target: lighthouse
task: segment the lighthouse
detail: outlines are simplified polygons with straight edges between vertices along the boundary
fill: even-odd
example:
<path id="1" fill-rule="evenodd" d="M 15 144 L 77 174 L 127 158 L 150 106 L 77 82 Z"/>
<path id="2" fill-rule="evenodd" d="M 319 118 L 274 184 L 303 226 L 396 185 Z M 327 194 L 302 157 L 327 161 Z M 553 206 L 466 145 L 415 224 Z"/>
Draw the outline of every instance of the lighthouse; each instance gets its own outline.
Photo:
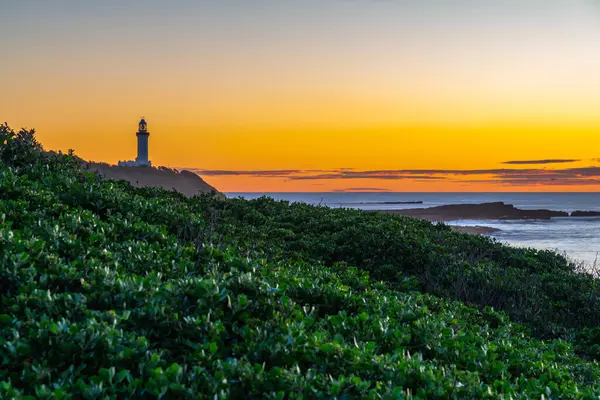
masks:
<path id="1" fill-rule="evenodd" d="M 149 133 L 147 130 L 147 124 L 143 116 L 139 123 L 139 128 L 136 134 L 138 142 L 138 147 L 136 162 L 137 165 L 142 166 L 144 165 L 149 166 L 150 164 L 148 157 L 148 145 Z"/>
<path id="2" fill-rule="evenodd" d="M 147 129 L 147 123 L 143 116 L 138 124 L 138 131 L 136 132 L 137 140 L 137 156 L 135 161 L 119 161 L 118 164 L 119 166 L 128 167 L 147 166 L 151 166 L 153 164 L 149 160 L 148 141 L 150 133 Z"/>

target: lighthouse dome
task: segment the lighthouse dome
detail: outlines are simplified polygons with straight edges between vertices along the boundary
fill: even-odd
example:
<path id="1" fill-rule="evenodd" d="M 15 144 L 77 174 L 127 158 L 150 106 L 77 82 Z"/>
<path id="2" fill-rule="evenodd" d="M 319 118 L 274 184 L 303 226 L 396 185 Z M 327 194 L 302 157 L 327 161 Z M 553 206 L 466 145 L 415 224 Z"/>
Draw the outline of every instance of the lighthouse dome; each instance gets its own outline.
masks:
<path id="1" fill-rule="evenodd" d="M 139 123 L 139 131 L 143 131 L 142 132 L 147 130 L 147 123 L 143 117 L 142 118 Z"/>

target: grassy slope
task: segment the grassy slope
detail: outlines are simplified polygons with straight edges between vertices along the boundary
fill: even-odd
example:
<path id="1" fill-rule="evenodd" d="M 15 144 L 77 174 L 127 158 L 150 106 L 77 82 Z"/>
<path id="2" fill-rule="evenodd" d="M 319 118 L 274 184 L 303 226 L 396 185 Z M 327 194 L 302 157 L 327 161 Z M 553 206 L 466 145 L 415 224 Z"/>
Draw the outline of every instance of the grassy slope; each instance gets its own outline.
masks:
<path id="1" fill-rule="evenodd" d="M 572 340 L 583 326 L 592 325 L 595 309 L 590 307 L 590 319 L 570 316 L 576 300 L 559 301 L 548 282 L 581 285 L 583 293 L 574 298 L 594 295 L 596 281 L 574 273 L 564 260 L 552 254 L 513 250 L 485 239 L 453 233 L 445 227 L 393 216 L 283 204 L 268 200 L 223 202 L 206 197 L 191 199 L 158 189 L 137 189 L 124 182 L 103 181 L 82 171 L 71 157 L 39 153 L 27 132 L 15 138 L 8 127 L 2 127 L 0 145 L 0 291 L 3 295 L 0 309 L 0 398 L 26 396 L 63 398 L 146 397 L 190 398 L 200 393 L 212 398 L 280 398 L 293 397 L 316 398 L 382 398 L 412 396 L 432 398 L 496 398 L 501 394 L 515 398 L 587 398 L 597 391 L 598 367 L 574 354 Z M 534 311 L 532 301 L 513 306 L 525 277 L 541 285 L 531 294 L 548 301 Z M 501 307 L 526 324 L 526 328 L 512 324 L 507 316 L 483 306 L 486 302 Z M 481 311 L 450 299 L 467 300 L 482 306 Z M 544 329 L 542 313 L 546 313 L 553 329 Z M 484 299 L 481 284 L 495 295 Z M 532 338 L 529 330 L 549 339 Z"/>

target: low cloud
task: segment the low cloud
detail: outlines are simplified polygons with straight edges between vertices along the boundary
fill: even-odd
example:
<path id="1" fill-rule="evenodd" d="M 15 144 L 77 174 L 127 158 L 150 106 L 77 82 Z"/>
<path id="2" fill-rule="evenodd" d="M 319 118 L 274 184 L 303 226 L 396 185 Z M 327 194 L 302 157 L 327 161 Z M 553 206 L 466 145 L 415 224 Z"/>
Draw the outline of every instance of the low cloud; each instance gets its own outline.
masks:
<path id="1" fill-rule="evenodd" d="M 409 180 L 421 182 L 444 181 L 450 181 L 458 184 L 481 183 L 492 183 L 502 185 L 526 186 L 551 185 L 549 186 L 600 185 L 600 167 L 590 166 L 586 167 L 557 169 L 537 168 L 506 168 L 461 170 L 449 169 L 409 169 L 387 170 L 354 170 L 346 168 L 331 170 L 216 170 L 195 169 L 191 170 L 202 176 L 245 176 L 251 178 L 277 178 L 289 181 L 314 181 L 313 185 L 319 182 L 337 180 L 377 180 L 381 181 L 398 180 Z M 504 163 L 519 163 L 523 164 L 561 162 L 565 163 L 578 161 L 576 160 L 531 160 L 529 161 L 508 161 Z M 362 188 L 356 187 L 342 190 L 374 190 L 382 188 Z"/>
<path id="2" fill-rule="evenodd" d="M 427 175 L 422 175 L 387 173 L 381 173 L 377 171 L 366 171 L 362 172 L 358 171 L 344 171 L 336 173 L 319 174 L 311 175 L 297 175 L 288 177 L 291 180 L 323 180 L 346 179 L 370 179 L 391 180 L 414 179 L 436 180 L 445 179 L 444 177 Z"/>
<path id="3" fill-rule="evenodd" d="M 245 176 L 268 177 L 285 177 L 294 174 L 299 174 L 305 171 L 299 170 L 232 170 L 215 170 L 193 169 L 189 170 L 199 175 L 212 176 Z"/>
<path id="4" fill-rule="evenodd" d="M 549 164 L 553 164 L 572 163 L 582 161 L 578 159 L 545 159 L 543 160 L 520 160 L 506 161 L 501 164 L 520 165 L 536 165 Z"/>
<path id="5" fill-rule="evenodd" d="M 551 178 L 546 180 L 527 178 L 521 178 L 519 179 L 480 179 L 465 181 L 467 183 L 483 183 L 496 184 L 506 186 L 593 186 L 600 185 L 600 179 L 585 179 L 575 178 L 558 180 L 560 179 Z"/>

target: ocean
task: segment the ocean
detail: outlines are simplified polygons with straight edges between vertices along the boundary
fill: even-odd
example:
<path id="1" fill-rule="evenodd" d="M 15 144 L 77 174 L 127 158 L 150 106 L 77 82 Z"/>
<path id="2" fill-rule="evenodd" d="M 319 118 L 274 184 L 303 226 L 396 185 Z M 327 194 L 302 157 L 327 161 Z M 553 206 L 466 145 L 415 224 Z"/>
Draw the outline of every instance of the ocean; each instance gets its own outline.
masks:
<path id="1" fill-rule="evenodd" d="M 227 193 L 227 197 L 240 197 L 251 199 L 266 196 L 276 199 L 335 207 L 362 209 L 366 210 L 416 208 L 429 207 L 450 204 L 474 204 L 500 201 L 522 209 L 545 209 L 570 212 L 578 210 L 589 211 L 600 211 L 600 193 L 394 193 L 390 192 L 372 193 Z M 600 265 L 600 217 L 569 218 L 565 217 L 545 221 L 531 220 L 513 221 L 477 220 L 447 221 L 450 225 L 473 226 L 486 226 L 501 229 L 491 236 L 511 246 L 553 250 L 566 255 L 575 261 L 591 266 L 596 264 L 597 257 Z M 422 204 L 398 204 L 402 202 L 422 202 Z"/>

